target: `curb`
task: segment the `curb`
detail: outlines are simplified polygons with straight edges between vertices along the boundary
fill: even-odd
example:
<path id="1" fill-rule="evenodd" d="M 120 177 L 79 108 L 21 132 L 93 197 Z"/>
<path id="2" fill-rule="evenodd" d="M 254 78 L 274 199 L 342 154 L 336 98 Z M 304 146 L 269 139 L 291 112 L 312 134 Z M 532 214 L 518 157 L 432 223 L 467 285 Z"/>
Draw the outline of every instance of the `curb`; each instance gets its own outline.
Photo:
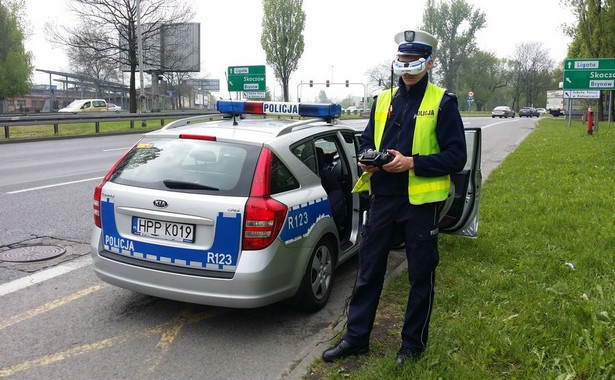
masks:
<path id="1" fill-rule="evenodd" d="M 346 318 L 342 318 L 335 325 L 320 332 L 307 348 L 305 348 L 297 357 L 295 361 L 291 362 L 287 368 L 278 376 L 278 380 L 302 380 L 305 376 L 310 374 L 308 372 L 311 365 L 315 360 L 319 360 L 322 366 L 321 353 L 330 346 L 323 346 L 322 343 L 327 343 L 336 335 L 343 331 L 346 322 Z M 405 259 L 399 266 L 385 275 L 383 289 L 387 286 L 391 279 L 401 274 L 407 267 L 407 263 Z"/>

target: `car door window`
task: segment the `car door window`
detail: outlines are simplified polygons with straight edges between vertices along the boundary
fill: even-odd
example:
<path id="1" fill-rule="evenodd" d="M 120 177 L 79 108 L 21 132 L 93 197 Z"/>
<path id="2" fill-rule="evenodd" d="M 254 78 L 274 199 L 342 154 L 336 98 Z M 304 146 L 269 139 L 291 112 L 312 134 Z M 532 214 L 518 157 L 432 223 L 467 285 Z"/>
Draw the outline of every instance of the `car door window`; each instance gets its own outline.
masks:
<path id="1" fill-rule="evenodd" d="M 271 187 L 271 194 L 276 194 L 287 191 L 299 188 L 299 183 L 295 177 L 293 176 L 291 172 L 278 157 L 274 155 L 272 163 L 270 183 Z"/>
<path id="2" fill-rule="evenodd" d="M 312 140 L 308 140 L 295 146 L 291 148 L 292 153 L 300 160 L 313 172 L 318 175 L 317 165 L 316 158 L 316 153 L 314 145 Z"/>

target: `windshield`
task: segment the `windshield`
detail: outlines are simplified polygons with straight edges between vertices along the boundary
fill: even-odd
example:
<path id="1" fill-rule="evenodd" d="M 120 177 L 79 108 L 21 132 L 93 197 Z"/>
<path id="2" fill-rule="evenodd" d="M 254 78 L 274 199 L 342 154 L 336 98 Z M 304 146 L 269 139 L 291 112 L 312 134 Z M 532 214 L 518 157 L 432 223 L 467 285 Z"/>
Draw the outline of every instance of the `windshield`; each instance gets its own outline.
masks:
<path id="1" fill-rule="evenodd" d="M 175 138 L 145 138 L 137 144 L 118 166 L 116 170 L 112 175 L 110 181 L 121 184 L 146 188 L 185 192 L 194 192 L 220 195 L 247 196 L 250 190 L 253 175 L 260 150 L 260 146 L 232 143 Z"/>
<path id="2" fill-rule="evenodd" d="M 83 100 L 75 100 L 65 107 L 66 108 L 78 108 L 83 104 Z"/>

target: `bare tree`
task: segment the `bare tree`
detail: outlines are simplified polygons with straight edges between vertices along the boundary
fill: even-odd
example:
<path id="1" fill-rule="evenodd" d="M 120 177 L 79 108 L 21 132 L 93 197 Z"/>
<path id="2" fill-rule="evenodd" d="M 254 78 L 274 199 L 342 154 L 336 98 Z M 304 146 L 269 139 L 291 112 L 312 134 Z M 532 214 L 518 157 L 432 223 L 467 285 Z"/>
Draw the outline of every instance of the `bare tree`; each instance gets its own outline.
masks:
<path id="1" fill-rule="evenodd" d="M 75 26 L 65 25 L 59 26 L 47 24 L 45 28 L 52 42 L 64 46 L 69 49 L 82 49 L 92 56 L 107 60 L 130 72 L 130 112 L 136 112 L 137 107 L 136 84 L 136 74 L 139 62 L 138 57 L 138 44 L 137 21 L 138 17 L 137 0 L 71 0 L 70 9 L 77 17 L 81 23 Z M 194 14 L 188 2 L 178 0 L 140 0 L 140 9 L 141 33 L 144 61 L 144 70 L 149 67 L 158 67 L 161 63 L 150 61 L 151 57 L 161 57 L 161 52 L 154 51 L 160 47 L 159 41 L 166 25 L 186 22 L 192 19 Z"/>
<path id="2" fill-rule="evenodd" d="M 191 86 L 189 84 L 189 80 L 192 79 L 192 74 L 184 72 L 168 72 L 164 74 L 167 89 L 173 93 L 171 97 L 173 101 L 172 109 L 184 109 L 190 106 L 184 104 L 184 100 L 189 95 Z"/>
<path id="3" fill-rule="evenodd" d="M 366 75 L 368 79 L 368 84 L 369 88 L 388 89 L 397 85 L 398 76 L 392 74 L 391 65 L 391 61 L 386 61 L 374 67 L 373 67 L 366 72 Z"/>
<path id="4" fill-rule="evenodd" d="M 551 85 L 551 74 L 554 68 L 554 63 L 549 57 L 547 50 L 539 41 L 517 45 L 514 56 L 510 63 L 512 79 L 513 97 L 513 106 L 521 106 L 521 100 L 524 99 L 527 105 L 532 105 L 536 103 L 539 94 L 549 89 Z"/>

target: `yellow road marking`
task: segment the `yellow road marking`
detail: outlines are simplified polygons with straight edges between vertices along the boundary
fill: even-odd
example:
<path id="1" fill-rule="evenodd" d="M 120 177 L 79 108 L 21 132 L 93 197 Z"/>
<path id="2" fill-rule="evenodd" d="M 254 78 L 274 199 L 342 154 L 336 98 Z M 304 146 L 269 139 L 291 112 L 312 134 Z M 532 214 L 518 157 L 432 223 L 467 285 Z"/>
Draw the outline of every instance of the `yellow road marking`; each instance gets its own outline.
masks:
<path id="1" fill-rule="evenodd" d="M 101 289 L 107 285 L 102 285 L 97 285 L 84 289 L 66 297 L 49 302 L 35 309 L 31 310 L 25 312 L 10 318 L 4 322 L 0 322 L 0 330 L 47 312 L 71 302 Z"/>
<path id="2" fill-rule="evenodd" d="M 115 344 L 124 342 L 139 337 L 147 337 L 160 332 L 163 330 L 159 327 L 144 330 L 137 334 L 126 334 L 77 347 L 72 349 L 28 361 L 4 368 L 0 368 L 0 377 L 5 377 L 10 376 L 22 371 L 37 367 L 43 366 L 85 354 L 92 351 L 114 346 Z"/>
<path id="3" fill-rule="evenodd" d="M 170 326 L 165 330 L 156 346 L 159 350 L 154 354 L 156 355 L 147 361 L 150 363 L 147 372 L 149 374 L 154 373 L 159 364 L 162 362 L 170 346 L 185 325 L 194 323 L 205 319 L 210 318 L 222 313 L 225 309 L 216 309 L 195 314 L 191 313 L 192 305 L 189 306 L 189 307 L 183 310 L 169 322 Z M 149 378 L 149 376 L 140 376 L 137 378 Z"/>
<path id="4" fill-rule="evenodd" d="M 187 324 L 192 324 L 217 315 L 225 311 L 224 309 L 217 309 L 194 314 L 190 313 L 190 308 L 182 310 L 179 314 L 170 321 L 149 329 L 145 329 L 138 333 L 130 333 L 106 339 L 96 342 L 76 347 L 72 349 L 49 355 L 0 369 L 0 378 L 14 375 L 19 372 L 65 360 L 74 357 L 86 354 L 93 351 L 111 347 L 117 344 L 122 343 L 138 338 L 148 337 L 157 334 L 161 334 L 161 338 L 156 346 L 160 350 L 152 361 L 153 365 L 149 367 L 148 372 L 151 372 L 159 365 L 168 349 L 183 327 Z M 91 288 L 90 293 L 96 290 L 91 287 L 75 294 L 82 293 Z M 52 302 L 35 310 L 43 309 L 43 307 L 54 303 Z M 37 313 L 27 317 L 28 318 L 41 313 Z M 68 299 L 70 296 L 62 299 Z"/>

